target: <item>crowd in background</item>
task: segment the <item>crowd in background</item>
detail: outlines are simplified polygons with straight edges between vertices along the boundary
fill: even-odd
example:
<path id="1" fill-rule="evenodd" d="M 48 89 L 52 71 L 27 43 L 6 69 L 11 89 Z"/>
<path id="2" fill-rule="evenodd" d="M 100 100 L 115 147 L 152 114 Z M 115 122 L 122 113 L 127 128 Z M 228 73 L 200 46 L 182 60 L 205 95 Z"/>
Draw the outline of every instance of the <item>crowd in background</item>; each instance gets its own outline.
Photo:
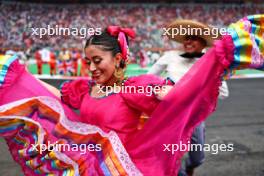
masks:
<path id="1" fill-rule="evenodd" d="M 137 35 L 134 43 L 138 43 L 132 47 L 139 51 L 139 48 L 164 47 L 164 41 L 160 39 L 162 33 L 161 29 L 164 25 L 177 18 L 193 19 L 202 22 L 219 27 L 223 27 L 249 14 L 258 14 L 264 12 L 264 6 L 258 5 L 220 5 L 190 4 L 186 5 L 182 4 L 164 5 L 153 4 L 139 5 L 134 4 L 129 5 L 125 4 L 105 5 L 84 4 L 80 5 L 65 5 L 14 3 L 2 3 L 0 14 L 0 39 L 1 47 L 23 47 L 27 39 L 31 40 L 35 45 L 61 48 L 72 47 L 82 47 L 83 39 L 77 36 L 47 36 L 41 39 L 37 36 L 32 36 L 31 26 L 36 28 L 58 25 L 69 27 L 104 28 L 109 25 L 118 25 L 135 28 Z"/>
<path id="2" fill-rule="evenodd" d="M 101 28 L 103 29 L 109 25 L 118 25 L 133 28 L 136 32 L 137 36 L 130 44 L 131 51 L 138 57 L 141 49 L 152 49 L 169 48 L 174 47 L 175 43 L 169 42 L 164 38 L 161 37 L 163 32 L 161 28 L 176 18 L 180 18 L 197 20 L 220 28 L 225 27 L 232 22 L 234 22 L 243 17 L 252 14 L 264 13 L 264 5 L 254 4 L 241 5 L 237 4 L 226 5 L 222 4 L 132 4 L 73 4 L 69 5 L 65 4 L 60 5 L 56 4 L 46 4 L 12 3 L 2 2 L 0 6 L 0 47 L 2 52 L 8 50 L 21 50 L 28 53 L 24 55 L 33 56 L 32 51 L 36 48 L 41 48 L 48 47 L 54 50 L 60 51 L 66 48 L 75 48 L 82 49 L 85 39 L 78 36 L 69 35 L 61 36 L 45 36 L 41 38 L 36 35 L 32 35 L 32 28 L 44 28 L 48 25 L 53 26 L 57 25 L 62 27 L 75 28 Z"/>

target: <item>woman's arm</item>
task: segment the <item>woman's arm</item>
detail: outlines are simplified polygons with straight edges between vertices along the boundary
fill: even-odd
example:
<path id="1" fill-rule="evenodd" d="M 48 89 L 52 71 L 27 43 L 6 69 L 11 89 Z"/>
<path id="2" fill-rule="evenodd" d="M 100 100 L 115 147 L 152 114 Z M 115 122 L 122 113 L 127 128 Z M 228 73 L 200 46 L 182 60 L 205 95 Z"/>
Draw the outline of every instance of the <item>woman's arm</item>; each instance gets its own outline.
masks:
<path id="1" fill-rule="evenodd" d="M 38 79 L 37 79 L 43 86 L 47 88 L 50 92 L 56 96 L 56 97 L 61 98 L 61 95 L 60 90 L 59 90 L 53 86 L 52 86 L 49 84 L 45 82 Z"/>

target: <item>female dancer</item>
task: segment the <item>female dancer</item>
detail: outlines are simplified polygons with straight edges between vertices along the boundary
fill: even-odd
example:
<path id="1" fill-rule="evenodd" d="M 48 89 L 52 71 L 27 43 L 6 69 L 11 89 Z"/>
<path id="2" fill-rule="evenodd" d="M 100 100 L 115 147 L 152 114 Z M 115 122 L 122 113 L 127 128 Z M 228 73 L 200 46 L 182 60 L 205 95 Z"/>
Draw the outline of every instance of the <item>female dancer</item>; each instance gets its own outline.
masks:
<path id="1" fill-rule="evenodd" d="M 128 53 L 127 36 L 133 37 L 133 31 L 116 27 L 109 27 L 100 36 L 92 36 L 87 42 L 85 48 L 86 57 L 92 77 L 91 81 L 79 80 L 63 84 L 61 92 L 54 88 L 33 78 L 17 61 L 15 57 L 6 56 L 1 58 L 2 65 L 1 69 L 0 110 L 0 133 L 6 140 L 13 158 L 22 166 L 25 175 L 51 174 L 60 175 L 177 175 L 179 160 L 185 151 L 176 150 L 175 146 L 179 144 L 187 144 L 193 129 L 211 113 L 215 110 L 218 94 L 218 89 L 225 71 L 248 67 L 260 69 L 264 69 L 263 58 L 263 25 L 264 15 L 255 15 L 243 19 L 231 26 L 230 33 L 215 43 L 213 48 L 207 52 L 175 86 L 168 86 L 169 82 L 153 75 L 145 75 L 129 78 L 125 80 L 122 73 L 125 68 Z M 142 129 L 138 130 L 139 118 L 143 112 L 151 117 Z M 73 144 L 89 146 L 95 145 L 83 154 L 80 148 L 73 150 Z M 55 144 L 69 144 L 71 150 L 62 150 L 57 148 Z M 80 109 L 80 116 L 75 115 L 65 104 Z M 40 144 L 53 144 L 51 151 L 47 146 L 44 151 Z M 117 85 L 132 88 L 119 91 Z M 58 103 L 60 95 L 64 104 Z"/>

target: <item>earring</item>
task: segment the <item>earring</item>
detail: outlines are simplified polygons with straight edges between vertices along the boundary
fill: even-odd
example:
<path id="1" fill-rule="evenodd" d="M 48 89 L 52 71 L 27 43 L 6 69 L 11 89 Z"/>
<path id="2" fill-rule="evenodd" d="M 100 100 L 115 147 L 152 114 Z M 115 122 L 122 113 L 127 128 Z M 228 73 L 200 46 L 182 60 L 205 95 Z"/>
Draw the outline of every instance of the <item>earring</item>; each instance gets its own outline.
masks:
<path id="1" fill-rule="evenodd" d="M 118 65 L 116 65 L 116 69 L 115 70 L 114 75 L 119 81 L 123 79 L 124 77 L 124 72 L 122 68 L 118 67 Z"/>

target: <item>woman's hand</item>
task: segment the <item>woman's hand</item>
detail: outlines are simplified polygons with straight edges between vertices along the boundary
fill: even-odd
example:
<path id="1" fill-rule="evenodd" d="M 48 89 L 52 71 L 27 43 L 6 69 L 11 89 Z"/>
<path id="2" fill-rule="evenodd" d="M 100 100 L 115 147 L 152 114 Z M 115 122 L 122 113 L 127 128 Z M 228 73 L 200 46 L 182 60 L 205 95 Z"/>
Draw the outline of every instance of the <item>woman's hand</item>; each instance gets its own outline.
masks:
<path id="1" fill-rule="evenodd" d="M 61 97 L 61 95 L 60 91 L 56 88 L 45 82 L 38 79 L 37 80 L 45 87 L 53 94 L 59 98 Z"/>
<path id="2" fill-rule="evenodd" d="M 162 89 L 158 92 L 155 93 L 156 97 L 160 100 L 163 100 L 164 98 L 170 91 L 173 87 L 174 86 L 168 85 L 164 86 L 162 86 Z"/>

